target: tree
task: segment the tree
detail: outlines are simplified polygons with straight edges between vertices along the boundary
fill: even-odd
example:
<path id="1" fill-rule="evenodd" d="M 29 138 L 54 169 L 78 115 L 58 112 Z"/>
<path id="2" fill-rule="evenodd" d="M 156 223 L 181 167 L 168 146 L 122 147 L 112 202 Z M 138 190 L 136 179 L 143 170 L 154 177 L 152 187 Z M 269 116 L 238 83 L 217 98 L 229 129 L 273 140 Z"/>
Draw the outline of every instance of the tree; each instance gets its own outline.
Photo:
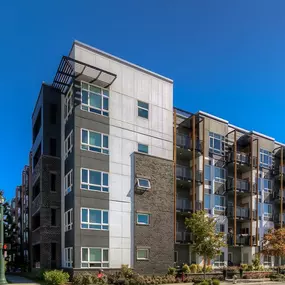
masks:
<path id="1" fill-rule="evenodd" d="M 270 229 L 267 234 L 264 235 L 263 242 L 262 241 L 263 247 L 261 253 L 264 255 L 268 255 L 278 257 L 285 257 L 285 228 L 280 228 L 278 229 Z"/>
<path id="2" fill-rule="evenodd" d="M 193 243 L 193 251 L 204 258 L 204 269 L 203 267 L 204 275 L 204 280 L 206 276 L 206 261 L 209 259 L 213 259 L 217 256 L 221 254 L 221 248 L 226 246 L 224 239 L 224 233 L 216 233 L 216 222 L 214 218 L 207 216 L 205 211 L 198 211 L 195 213 L 193 213 L 191 217 L 185 219 L 185 223 L 187 228 L 192 232 L 194 240 Z"/>

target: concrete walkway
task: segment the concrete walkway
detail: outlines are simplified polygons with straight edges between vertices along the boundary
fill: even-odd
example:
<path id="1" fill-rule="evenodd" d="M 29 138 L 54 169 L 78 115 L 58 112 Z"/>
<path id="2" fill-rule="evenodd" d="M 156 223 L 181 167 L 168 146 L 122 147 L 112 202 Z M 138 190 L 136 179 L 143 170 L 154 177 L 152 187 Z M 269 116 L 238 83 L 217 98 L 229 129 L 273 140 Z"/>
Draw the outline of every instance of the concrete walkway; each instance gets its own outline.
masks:
<path id="1" fill-rule="evenodd" d="M 31 285 L 31 284 L 35 285 L 39 285 L 41 284 L 36 282 L 21 276 L 17 275 L 12 275 L 8 274 L 7 276 L 6 274 L 6 279 L 9 283 L 18 284 L 24 285 L 22 284 L 27 284 Z"/>

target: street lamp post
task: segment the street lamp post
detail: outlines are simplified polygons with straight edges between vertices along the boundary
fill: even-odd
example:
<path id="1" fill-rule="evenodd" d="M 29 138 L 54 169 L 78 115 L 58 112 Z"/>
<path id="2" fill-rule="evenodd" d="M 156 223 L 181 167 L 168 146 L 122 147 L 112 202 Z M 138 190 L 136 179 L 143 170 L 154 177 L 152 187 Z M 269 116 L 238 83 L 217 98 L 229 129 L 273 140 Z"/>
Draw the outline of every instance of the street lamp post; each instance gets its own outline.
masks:
<path id="1" fill-rule="evenodd" d="M 4 255 L 3 251 L 4 245 L 4 217 L 3 208 L 4 200 L 3 196 L 0 196 L 0 285 L 3 284 L 7 284 L 7 281 L 5 276 L 5 272 Z"/>

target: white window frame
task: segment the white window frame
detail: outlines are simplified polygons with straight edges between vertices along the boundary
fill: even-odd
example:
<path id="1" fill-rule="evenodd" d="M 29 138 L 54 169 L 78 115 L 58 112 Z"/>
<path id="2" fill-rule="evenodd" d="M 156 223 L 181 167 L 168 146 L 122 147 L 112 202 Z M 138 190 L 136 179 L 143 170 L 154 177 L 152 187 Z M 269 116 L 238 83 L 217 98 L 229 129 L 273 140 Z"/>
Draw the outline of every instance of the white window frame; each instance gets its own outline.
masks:
<path id="1" fill-rule="evenodd" d="M 221 135 L 216 133 L 210 132 L 209 133 L 209 148 L 210 152 L 211 152 L 215 154 L 221 154 L 223 155 L 225 151 L 225 140 L 224 136 Z M 215 144 L 214 141 L 216 140 L 220 141 L 220 148 L 215 148 Z"/>
<path id="2" fill-rule="evenodd" d="M 100 192 L 105 193 L 109 193 L 109 178 L 109 173 L 97 170 L 85 168 L 81 168 L 80 175 L 81 177 L 80 182 L 80 188 L 81 190 L 92 191 Z M 97 184 L 94 184 L 90 183 L 90 171 L 97 172 L 101 174 L 101 185 Z M 83 182 L 82 179 L 82 172 L 83 170 L 87 170 L 88 172 L 88 177 L 87 175 L 88 182 Z M 108 175 L 108 185 L 104 185 L 103 182 L 103 177 L 104 175 Z M 100 190 L 98 190 L 90 189 L 90 185 L 92 188 L 92 186 L 96 187 L 100 187 Z M 103 191 L 103 188 L 107 188 L 108 190 L 108 191 Z M 86 188 L 82 187 L 82 185 L 86 185 L 88 187 Z"/>
<path id="3" fill-rule="evenodd" d="M 218 182 L 225 183 L 226 179 L 226 169 L 218 167 L 215 166 L 214 169 L 214 180 Z M 224 173 L 223 176 L 225 178 L 217 177 L 216 174 L 216 169 L 220 169 L 219 170 L 221 173 L 220 174 L 223 172 Z"/>
<path id="4" fill-rule="evenodd" d="M 273 208 L 271 204 L 263 203 L 263 207 L 264 217 L 271 218 L 272 216 L 272 214 Z M 265 212 L 264 205 L 269 205 L 267 206 L 271 208 L 271 213 L 269 212 Z"/>
<path id="5" fill-rule="evenodd" d="M 264 149 L 260 149 L 260 165 L 264 167 L 270 168 L 272 165 L 272 152 L 269 151 Z M 265 164 L 264 159 L 267 155 L 268 159 L 268 163 L 266 163 Z"/>
<path id="6" fill-rule="evenodd" d="M 136 253 L 136 259 L 139 260 L 149 260 L 149 255 L 150 251 L 149 248 L 137 248 Z M 146 251 L 147 254 L 145 255 L 148 257 L 144 258 L 140 258 L 138 255 L 139 251 Z"/>
<path id="7" fill-rule="evenodd" d="M 264 178 L 263 180 L 263 184 L 264 188 L 263 186 L 264 192 L 272 192 L 272 181 L 269 179 Z M 270 188 L 265 188 L 265 180 L 268 181 L 268 185 L 270 185 Z"/>
<path id="8" fill-rule="evenodd" d="M 215 195 L 215 209 L 219 211 L 225 211 L 226 207 L 226 206 L 216 205 L 216 197 L 219 197 L 223 199 L 224 201 L 223 205 L 224 204 L 225 205 L 225 196 L 217 195 Z"/>
<path id="9" fill-rule="evenodd" d="M 140 177 L 136 179 L 137 181 L 137 186 L 139 189 L 148 190 L 151 188 L 151 184 L 149 179 Z M 140 184 L 140 182 L 141 180 L 148 181 L 148 186 L 144 186 Z"/>
<path id="10" fill-rule="evenodd" d="M 263 265 L 266 266 L 271 266 L 272 264 L 272 256 L 268 255 L 264 255 L 263 260 Z"/>
<path id="11" fill-rule="evenodd" d="M 106 210 L 91 208 L 81 207 L 80 212 L 80 225 L 81 229 L 86 230 L 90 230 L 105 231 L 109 231 L 109 212 L 110 211 Z M 101 223 L 96 223 L 90 222 L 90 210 L 99 211 L 101 212 Z M 82 219 L 82 210 L 87 210 L 87 222 L 83 222 Z M 104 223 L 103 220 L 103 213 L 107 213 L 108 215 L 108 223 Z M 100 229 L 90 228 L 90 225 L 99 226 L 100 226 Z M 87 228 L 82 227 L 83 224 L 87 225 Z M 108 227 L 106 228 L 104 230 L 104 227 Z"/>
<path id="12" fill-rule="evenodd" d="M 71 169 L 65 176 L 64 180 L 64 184 L 65 194 L 66 195 L 71 192 L 72 192 L 73 188 L 73 169 Z"/>
<path id="13" fill-rule="evenodd" d="M 225 224 L 217 222 L 215 226 L 215 229 L 217 233 L 225 233 Z M 221 230 L 221 226 L 223 226 L 224 230 L 222 232 Z"/>
<path id="14" fill-rule="evenodd" d="M 73 247 L 68 247 L 64 249 L 64 267 L 67 268 L 72 268 L 73 264 Z"/>
<path id="15" fill-rule="evenodd" d="M 109 260 L 110 262 L 109 249 L 107 248 L 89 247 L 81 247 L 81 268 L 109 268 Z M 101 261 L 99 262 L 90 261 L 90 249 L 101 249 Z M 88 260 L 86 261 L 82 259 L 83 257 L 83 253 L 82 255 L 83 249 L 88 249 Z M 108 261 L 103 261 L 104 251 L 107 250 L 108 252 Z M 94 263 L 101 263 L 101 266 L 99 267 L 90 267 L 90 264 Z M 83 264 L 87 264 L 87 266 L 82 266 Z M 103 266 L 106 265 L 108 266 Z"/>
<path id="16" fill-rule="evenodd" d="M 92 84 L 82 81 L 81 82 L 81 110 L 96 114 L 108 117 L 109 115 L 109 109 L 104 109 L 104 99 L 107 99 L 108 101 L 108 106 L 109 106 L 109 90 Z M 100 96 L 101 98 L 101 108 L 100 108 L 90 105 L 90 93 L 92 93 Z M 84 91 L 88 92 L 88 104 L 82 103 L 82 91 Z M 100 93 L 92 92 L 90 86 L 100 89 Z M 86 89 L 82 86 L 85 84 L 88 85 L 88 89 Z M 108 96 L 104 94 L 104 90 L 108 92 Z M 92 111 L 92 109 L 98 111 Z"/>
<path id="17" fill-rule="evenodd" d="M 101 133 L 94 131 L 82 128 L 81 129 L 81 150 L 92 151 L 90 152 L 101 153 L 107 155 L 109 155 L 109 137 L 107 134 Z M 101 146 L 98 146 L 90 145 L 90 133 L 93 133 L 100 134 L 101 138 Z M 82 142 L 82 133 L 83 131 L 87 131 L 88 134 L 87 139 L 88 137 L 88 142 L 86 143 Z M 104 138 L 105 136 L 108 140 L 108 148 L 104 147 L 103 144 Z M 99 151 L 98 151 L 90 149 L 91 148 L 96 148 L 101 150 Z M 86 148 L 83 147 L 86 146 Z"/>
<path id="18" fill-rule="evenodd" d="M 139 213 L 138 211 L 137 216 L 137 224 L 140 225 L 149 225 L 150 223 L 150 214 L 146 213 Z M 147 223 L 139 222 L 139 216 L 147 216 Z"/>
<path id="19" fill-rule="evenodd" d="M 137 101 L 138 113 L 138 117 L 145 119 L 149 119 L 149 103 L 139 100 Z M 147 111 L 147 118 L 143 117 L 139 115 L 139 109 Z M 143 107 L 139 106 L 139 102 L 143 103 L 148 105 L 148 108 Z"/>
<path id="20" fill-rule="evenodd" d="M 73 145 L 73 130 L 71 130 L 71 131 L 67 137 L 66 138 L 64 142 L 64 154 L 65 160 L 72 151 Z M 68 147 L 68 143 L 70 143 L 70 147 Z"/>
<path id="21" fill-rule="evenodd" d="M 65 121 L 67 121 L 68 117 L 72 114 L 73 106 L 73 101 L 72 103 L 73 97 L 73 86 L 71 86 L 65 97 Z"/>
<path id="22" fill-rule="evenodd" d="M 214 260 L 214 266 L 220 267 L 224 267 L 225 263 L 225 254 L 223 251 L 222 254 L 217 256 L 216 257 Z M 221 258 L 223 255 L 223 260 L 221 260 Z"/>
<path id="23" fill-rule="evenodd" d="M 138 143 L 138 152 L 141 153 L 148 154 L 149 152 L 149 145 L 141 143 Z M 141 146 L 147 147 L 147 152 L 141 151 L 139 149 L 140 145 Z"/>
<path id="24" fill-rule="evenodd" d="M 64 217 L 64 228 L 65 232 L 66 232 L 72 229 L 73 227 L 73 208 L 69 209 L 69 210 L 65 212 Z M 70 222 L 67 221 L 69 220 Z"/>

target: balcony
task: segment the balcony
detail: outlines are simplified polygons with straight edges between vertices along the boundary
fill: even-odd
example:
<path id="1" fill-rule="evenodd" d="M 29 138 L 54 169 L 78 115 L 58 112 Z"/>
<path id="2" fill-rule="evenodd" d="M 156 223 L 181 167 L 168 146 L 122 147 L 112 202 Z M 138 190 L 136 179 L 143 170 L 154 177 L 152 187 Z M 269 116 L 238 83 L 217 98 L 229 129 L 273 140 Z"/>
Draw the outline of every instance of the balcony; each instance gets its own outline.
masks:
<path id="1" fill-rule="evenodd" d="M 179 180 L 187 181 L 189 182 L 193 181 L 193 172 L 191 168 L 185 166 L 177 165 L 176 168 L 176 178 Z M 196 170 L 195 173 L 195 181 L 200 183 L 203 181 L 202 178 L 202 171 L 198 170 Z"/>
<path id="2" fill-rule="evenodd" d="M 238 206 L 236 208 L 236 219 L 243 220 L 250 220 L 250 209 L 248 208 L 246 208 Z M 234 218 L 234 208 L 235 207 L 231 206 L 229 208 L 228 206 L 227 216 L 230 218 Z M 256 219 L 256 212 L 254 209 L 253 214 L 253 219 Z"/>
<path id="3" fill-rule="evenodd" d="M 192 242 L 193 241 L 192 236 L 193 235 L 189 232 L 185 231 L 177 231 L 176 234 L 176 242 L 179 243 L 184 244 L 188 244 Z"/>
<path id="4" fill-rule="evenodd" d="M 285 179 L 285 166 L 281 167 L 283 166 L 280 166 L 273 169 L 273 175 L 277 176 L 281 176 L 282 173 L 283 175 L 283 179 Z"/>
<path id="5" fill-rule="evenodd" d="M 235 161 L 236 161 L 238 169 L 241 171 L 246 170 L 244 171 L 248 170 L 251 165 L 251 158 L 249 154 L 247 153 L 241 152 L 237 152 L 236 155 L 236 160 L 235 160 L 235 156 L 233 151 L 227 153 L 226 158 L 227 162 L 229 165 L 234 164 Z M 254 158 L 254 165 L 252 166 L 256 166 L 256 158 Z"/>
<path id="6" fill-rule="evenodd" d="M 250 235 L 238 234 L 236 236 L 236 246 L 250 246 Z M 229 234 L 228 233 L 227 242 L 229 246 L 234 246 L 234 236 Z M 253 235 L 252 238 L 252 244 L 255 245 L 256 245 L 257 240 L 255 235 Z"/>
<path id="7" fill-rule="evenodd" d="M 176 146 L 180 149 L 182 149 L 188 151 L 193 151 L 193 141 L 191 137 L 187 135 L 179 133 L 177 133 L 176 140 Z M 195 144 L 195 150 L 200 153 L 202 153 L 203 147 L 203 141 L 196 139 Z"/>
<path id="8" fill-rule="evenodd" d="M 176 205 L 176 211 L 182 213 L 188 213 L 193 211 L 193 207 L 192 200 L 190 203 L 190 200 L 186 198 L 177 198 Z M 195 210 L 201 210 L 202 208 L 202 202 L 200 201 L 196 201 L 195 204 Z"/>
<path id="9" fill-rule="evenodd" d="M 281 201 L 281 190 L 276 190 L 278 191 L 274 191 L 273 194 L 273 200 L 276 202 L 280 203 Z M 284 204 L 285 202 L 285 190 L 283 190 L 283 196 L 282 198 Z"/>
<path id="10" fill-rule="evenodd" d="M 237 179 L 236 184 L 236 188 L 237 192 L 247 193 L 251 193 L 250 184 L 247 180 Z M 234 178 L 229 178 L 227 181 L 227 191 L 234 191 Z M 255 188 L 254 191 L 255 192 L 256 192 Z"/>

